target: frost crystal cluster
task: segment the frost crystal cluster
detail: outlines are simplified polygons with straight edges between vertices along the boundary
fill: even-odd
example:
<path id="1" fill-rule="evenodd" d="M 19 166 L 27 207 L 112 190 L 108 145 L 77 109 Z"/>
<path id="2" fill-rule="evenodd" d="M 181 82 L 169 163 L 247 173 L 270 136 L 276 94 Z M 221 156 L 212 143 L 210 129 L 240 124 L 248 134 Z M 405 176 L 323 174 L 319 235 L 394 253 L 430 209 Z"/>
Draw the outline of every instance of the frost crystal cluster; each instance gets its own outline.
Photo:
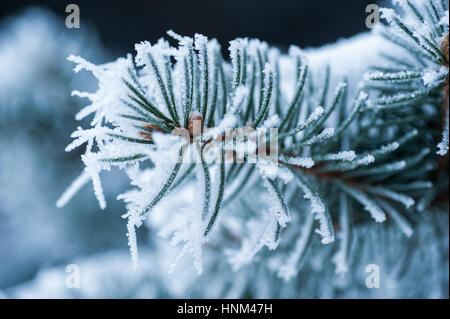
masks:
<path id="1" fill-rule="evenodd" d="M 101 209 L 107 208 L 100 177 L 101 172 L 116 167 L 126 172 L 132 188 L 117 197 L 125 202 L 129 245 L 134 265 L 138 262 L 136 229 L 162 205 L 166 196 L 172 201 L 183 201 L 176 209 L 166 208 L 160 233 L 180 248 L 172 267 L 186 254 L 192 255 L 197 273 L 203 271 L 202 248 L 207 245 L 223 251 L 235 271 L 251 263 L 264 248 L 272 250 L 266 262 L 277 276 L 286 280 L 296 276 L 311 248 L 317 249 L 316 241 L 332 247 L 336 272 L 348 271 L 352 229 L 371 220 L 378 223 L 393 221 L 407 237 L 412 237 L 414 226 L 409 215 L 427 208 L 448 186 L 448 166 L 438 168 L 439 155 L 448 154 L 448 7 L 445 1 L 423 0 L 397 1 L 403 14 L 382 8 L 382 17 L 386 23 L 366 36 L 366 44 L 383 36 L 392 43 L 376 50 L 377 58 L 359 66 L 361 76 L 355 79 L 355 72 L 342 70 L 342 65 L 350 65 L 354 56 L 344 56 L 344 63 L 316 63 L 320 52 L 291 46 L 286 54 L 260 40 L 241 38 L 229 43 L 229 59 L 222 57 L 220 44 L 197 33 L 192 39 L 168 31 L 169 38 L 154 43 L 144 42 L 136 44 L 136 54 L 102 65 L 95 65 L 75 55 L 68 58 L 76 64 L 75 72 L 85 69 L 92 72 L 100 84 L 96 93 L 72 92 L 91 101 L 75 117 L 80 120 L 88 116 L 93 116 L 90 128 L 79 128 L 71 135 L 74 139 L 66 151 L 85 145 L 87 151 L 81 156 L 86 168 L 56 203 L 62 207 L 87 181 L 91 181 Z M 333 55 L 333 46 L 327 51 Z"/>

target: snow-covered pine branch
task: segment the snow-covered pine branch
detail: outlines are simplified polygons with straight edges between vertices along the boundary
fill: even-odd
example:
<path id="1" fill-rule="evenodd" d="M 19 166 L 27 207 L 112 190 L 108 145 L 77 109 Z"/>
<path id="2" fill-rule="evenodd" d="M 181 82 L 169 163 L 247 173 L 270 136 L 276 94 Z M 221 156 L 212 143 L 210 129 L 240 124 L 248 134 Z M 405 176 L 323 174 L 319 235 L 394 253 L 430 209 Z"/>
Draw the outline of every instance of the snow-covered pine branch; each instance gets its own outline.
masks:
<path id="1" fill-rule="evenodd" d="M 168 32 L 177 46 L 162 38 L 154 44 L 143 42 L 136 44 L 136 58 L 130 55 L 107 64 L 97 66 L 79 57 L 68 57 L 76 63 L 75 72 L 84 69 L 92 72 L 100 84 L 96 93 L 74 93 L 86 97 L 92 102 L 79 112 L 78 119 L 93 114 L 90 128 L 73 132 L 74 141 L 67 150 L 86 144 L 86 153 L 82 156 L 86 170 L 57 203 L 62 207 L 90 176 L 101 208 L 106 206 L 99 176 L 100 172 L 116 166 L 127 171 L 132 189 L 118 196 L 127 203 L 128 234 L 134 265 L 138 262 L 136 230 L 169 193 L 182 187 L 193 186 L 195 195 L 188 209 L 167 213 L 180 222 L 164 232 L 172 234 L 172 243 L 181 245 L 176 262 L 188 252 L 193 256 L 195 269 L 202 273 L 202 247 L 207 240 L 225 246 L 231 218 L 240 222 L 246 230 L 237 239 L 242 247 L 226 252 L 235 270 L 247 264 L 266 246 L 286 259 L 286 266 L 277 270 L 279 276 L 289 278 L 295 275 L 309 245 L 317 236 L 324 245 L 335 241 L 334 227 L 341 222 L 340 247 L 334 260 L 340 273 L 347 269 L 348 235 L 354 225 L 352 219 L 382 222 L 391 216 L 408 237 L 412 230 L 403 214 L 414 209 L 415 201 L 424 210 L 446 185 L 438 181 L 430 188 L 411 187 L 416 180 L 432 180 L 437 160 L 430 148 L 429 140 L 438 142 L 437 134 L 428 128 L 439 126 L 447 97 L 442 96 L 448 76 L 448 8 L 445 3 L 432 0 L 401 1 L 407 14 L 400 15 L 387 8 L 382 11 L 388 25 L 369 33 L 322 48 L 303 51 L 292 45 L 287 55 L 259 40 L 237 39 L 230 42 L 228 59 L 221 56 L 218 42 L 197 34 L 191 38 Z M 444 155 L 448 147 L 448 114 L 438 153 Z M 276 137 L 269 133 L 269 128 L 277 128 Z"/>

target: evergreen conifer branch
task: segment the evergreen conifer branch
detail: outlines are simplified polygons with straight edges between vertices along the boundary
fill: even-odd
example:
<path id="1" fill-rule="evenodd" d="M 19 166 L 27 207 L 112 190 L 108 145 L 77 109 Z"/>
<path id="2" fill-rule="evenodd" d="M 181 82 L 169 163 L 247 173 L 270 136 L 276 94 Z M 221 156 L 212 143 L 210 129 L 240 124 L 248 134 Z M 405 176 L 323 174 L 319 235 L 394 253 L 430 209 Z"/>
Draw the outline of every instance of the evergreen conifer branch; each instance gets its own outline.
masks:
<path id="1" fill-rule="evenodd" d="M 196 34 L 193 39 L 168 32 L 179 44 L 174 47 L 161 38 L 155 45 L 145 41 L 137 44 L 135 60 L 130 56 L 107 65 L 96 66 L 78 57 L 68 57 L 77 64 L 75 72 L 83 68 L 92 71 L 99 81 L 99 89 L 87 108 L 95 114 L 91 129 L 77 130 L 69 150 L 86 143 L 85 170 L 92 179 L 96 196 L 103 207 L 104 203 L 98 173 L 115 165 L 126 168 L 134 189 L 119 196 L 127 203 L 128 235 L 133 261 L 137 262 L 137 243 L 135 231 L 164 197 L 182 187 L 195 176 L 199 182 L 190 219 L 173 234 L 176 241 L 184 244 L 180 254 L 192 253 L 197 271 L 202 272 L 201 247 L 212 235 L 215 228 L 219 237 L 226 226 L 218 226 L 220 219 L 236 217 L 243 223 L 257 223 L 256 231 L 241 239 L 243 246 L 231 260 L 235 269 L 244 265 L 265 246 L 290 255 L 285 266 L 277 272 L 280 277 L 289 278 L 296 274 L 307 249 L 313 240 L 312 230 L 315 226 L 322 243 L 329 244 L 335 241 L 335 228 L 338 224 L 343 232 L 335 259 L 340 272 L 347 268 L 349 233 L 355 222 L 393 220 L 409 238 L 412 234 L 412 227 L 405 216 L 413 211 L 416 202 L 419 210 L 425 209 L 449 184 L 435 178 L 438 158 L 430 148 L 430 141 L 438 143 L 442 119 L 447 118 L 437 153 L 444 156 L 448 150 L 448 106 L 448 78 L 448 5 L 434 0 L 399 1 L 406 14 L 402 16 L 390 9 L 382 9 L 382 16 L 388 24 L 377 31 L 400 47 L 399 51 L 383 53 L 388 65 L 374 66 L 355 91 L 344 77 L 333 82 L 333 66 L 327 66 L 322 78 L 316 76 L 304 52 L 292 45 L 287 55 L 259 40 L 237 39 L 230 42 L 230 63 L 221 57 L 218 41 Z M 276 141 L 279 157 L 273 158 L 265 152 L 273 147 L 254 142 L 271 138 L 266 130 L 271 128 L 279 129 Z M 281 65 L 287 63 L 295 68 L 294 81 L 281 84 Z M 285 233 L 299 239 L 295 244 L 282 240 Z M 153 169 L 138 166 L 141 161 L 152 161 Z M 253 250 L 245 252 L 245 242 L 253 242 Z M 358 208 L 366 210 L 370 216 L 360 216 Z M 244 199 L 250 196 L 255 205 L 248 205 Z M 207 161 L 207 152 L 214 152 L 213 160 Z M 231 138 L 227 135 L 232 128 L 237 129 Z M 175 149 L 177 154 L 175 163 L 171 155 Z M 442 168 L 448 178 L 448 165 Z M 288 224 L 301 223 L 303 227 Z M 234 159 L 230 165 L 224 161 Z"/>

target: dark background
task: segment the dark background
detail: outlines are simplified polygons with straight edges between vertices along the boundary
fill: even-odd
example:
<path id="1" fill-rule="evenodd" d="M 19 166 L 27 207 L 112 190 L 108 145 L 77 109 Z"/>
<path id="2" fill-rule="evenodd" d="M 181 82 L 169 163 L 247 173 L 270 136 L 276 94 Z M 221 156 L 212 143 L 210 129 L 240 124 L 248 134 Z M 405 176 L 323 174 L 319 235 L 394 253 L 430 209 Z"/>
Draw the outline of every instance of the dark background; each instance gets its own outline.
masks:
<path id="1" fill-rule="evenodd" d="M 60 16 L 63 26 L 66 14 L 64 9 L 70 2 L 80 6 L 81 28 L 84 22 L 88 22 L 97 28 L 104 45 L 118 55 L 133 51 L 135 43 L 144 40 L 155 41 L 170 29 L 184 35 L 192 35 L 197 32 L 212 37 L 216 37 L 226 50 L 228 41 L 238 37 L 260 38 L 283 49 L 292 43 L 302 47 L 317 46 L 331 42 L 341 37 L 347 37 L 365 30 L 365 7 L 370 3 L 379 2 L 372 0 L 221 0 L 156 0 L 98 1 L 89 0 L 64 1 L 50 0 L 23 0 L 19 1 L 0 1 L 0 18 L 14 13 L 26 6 L 35 5 L 47 7 Z"/>

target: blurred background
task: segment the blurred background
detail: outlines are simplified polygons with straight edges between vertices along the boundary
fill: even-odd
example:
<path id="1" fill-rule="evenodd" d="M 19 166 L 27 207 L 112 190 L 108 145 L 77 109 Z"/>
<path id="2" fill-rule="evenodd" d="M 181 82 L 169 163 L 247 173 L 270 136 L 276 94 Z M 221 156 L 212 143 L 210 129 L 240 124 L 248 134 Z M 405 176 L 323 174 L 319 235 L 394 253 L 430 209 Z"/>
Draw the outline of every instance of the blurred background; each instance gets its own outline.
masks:
<path id="1" fill-rule="evenodd" d="M 108 208 L 100 212 L 89 183 L 64 209 L 56 209 L 55 204 L 58 197 L 83 168 L 79 152 L 64 153 L 64 148 L 71 141 L 70 134 L 81 123 L 74 121 L 74 115 L 86 101 L 69 95 L 73 89 L 92 91 L 96 90 L 96 81 L 87 73 L 72 74 L 73 65 L 65 59 L 70 54 L 80 55 L 94 63 L 103 63 L 134 51 L 134 43 L 144 40 L 155 41 L 169 29 L 190 37 L 197 32 L 219 39 L 225 53 L 229 41 L 237 37 L 257 37 L 286 50 L 291 43 L 304 47 L 318 46 L 365 31 L 365 7 L 374 0 L 321 1 L 263 0 L 165 1 L 75 1 L 80 9 L 81 29 L 66 29 L 65 24 L 65 8 L 71 2 L 51 0 L 43 1 L 0 1 L 0 297 L 174 297 L 255 296 L 244 292 L 246 287 L 228 288 L 229 295 L 217 291 L 203 294 L 189 286 L 201 279 L 189 274 L 167 275 L 161 245 L 143 226 L 138 237 L 143 240 L 141 264 L 137 273 L 129 271 L 131 263 L 128 252 L 125 223 L 121 216 L 125 211 L 122 203 L 114 199 L 126 186 L 126 178 L 115 172 L 103 176 Z M 312 297 L 339 296 L 334 293 L 320 293 L 314 281 L 310 281 L 308 290 L 298 291 L 298 282 L 262 296 Z M 66 265 L 77 262 L 83 270 L 81 290 L 65 289 Z M 358 287 L 353 287 L 351 293 L 340 296 L 359 296 Z"/>
<path id="2" fill-rule="evenodd" d="M 191 36 L 195 33 L 200 33 L 217 38 L 226 51 L 228 41 L 238 37 L 260 38 L 272 44 L 283 46 L 296 44 L 302 47 L 315 46 L 335 41 L 338 37 L 347 37 L 365 30 L 365 7 L 374 0 L 353 0 L 339 1 L 327 0 L 317 1 L 297 0 L 218 0 L 162 1 L 148 0 L 114 1 L 99 0 L 95 1 L 81 0 L 75 2 L 52 0 L 22 0 L 18 1 L 2 1 L 0 5 L 0 17 L 7 16 L 30 5 L 45 7 L 57 15 L 63 29 L 66 5 L 74 2 L 80 7 L 82 23 L 88 23 L 96 27 L 103 44 L 116 56 L 132 51 L 135 43 L 144 40 L 153 42 L 165 34 L 167 30 L 172 29 L 178 33 Z M 76 34 L 78 30 L 72 30 L 69 34 Z"/>

